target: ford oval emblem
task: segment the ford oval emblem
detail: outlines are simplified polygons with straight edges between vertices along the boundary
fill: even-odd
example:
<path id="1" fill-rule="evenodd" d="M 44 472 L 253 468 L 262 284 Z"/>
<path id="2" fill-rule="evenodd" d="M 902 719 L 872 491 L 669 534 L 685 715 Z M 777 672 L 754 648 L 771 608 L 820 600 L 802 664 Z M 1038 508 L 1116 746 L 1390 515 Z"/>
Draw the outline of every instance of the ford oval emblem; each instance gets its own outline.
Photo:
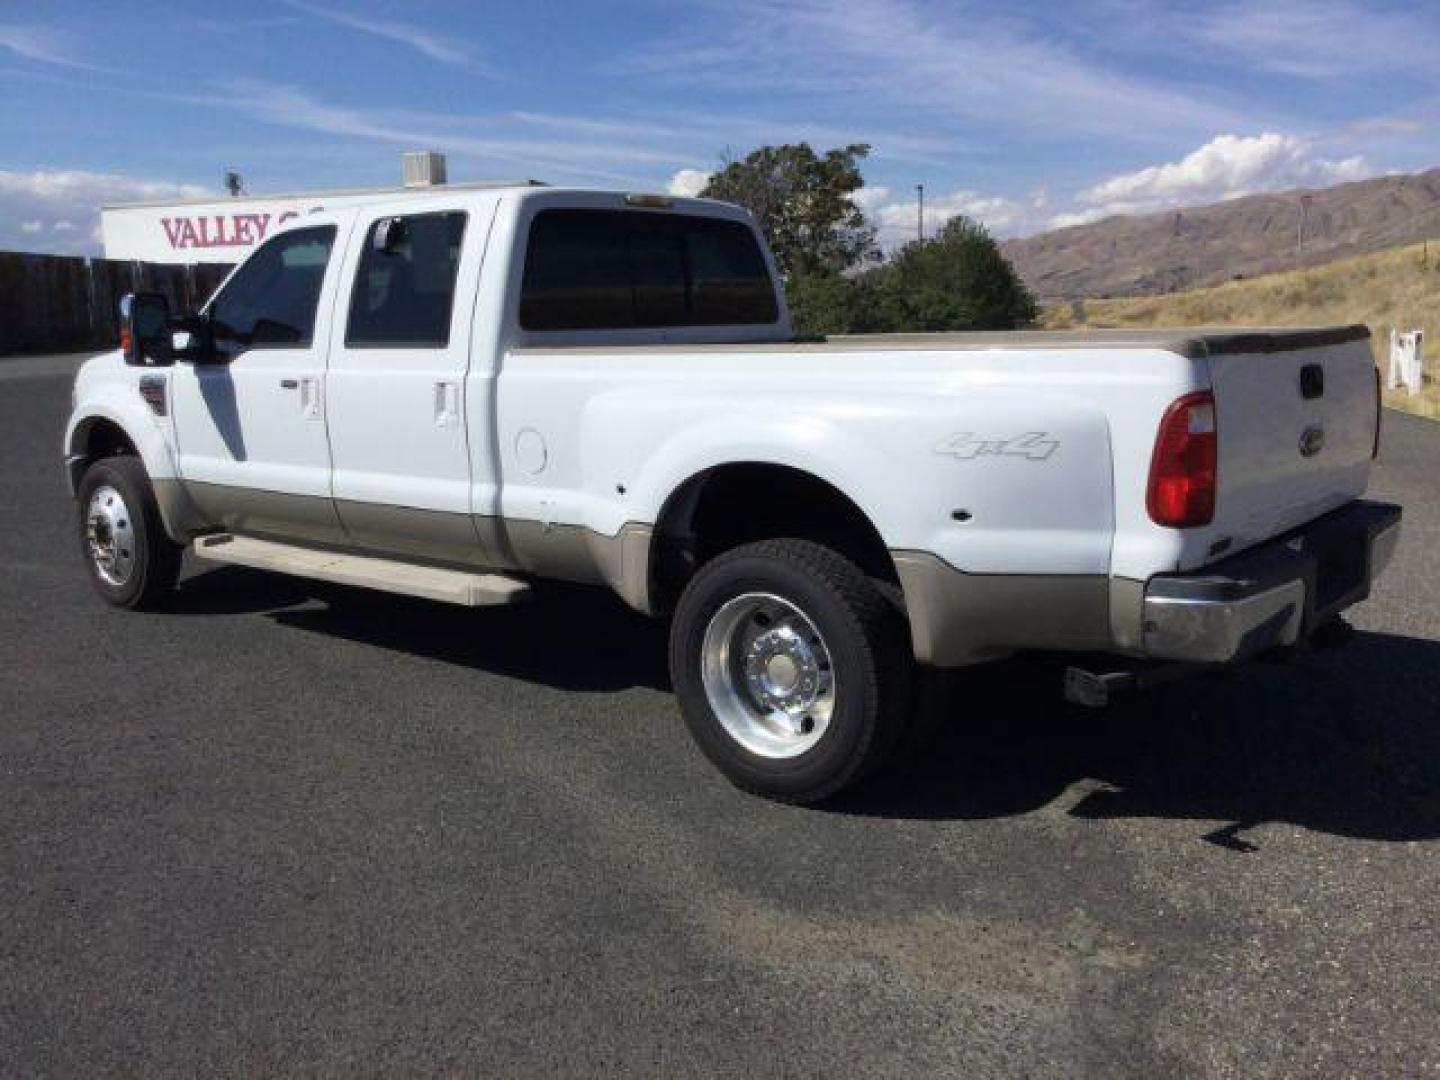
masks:
<path id="1" fill-rule="evenodd" d="M 1325 433 L 1323 427 L 1318 425 L 1313 425 L 1305 429 L 1300 438 L 1299 447 L 1302 456 L 1311 457 L 1319 453 L 1325 442 Z"/>

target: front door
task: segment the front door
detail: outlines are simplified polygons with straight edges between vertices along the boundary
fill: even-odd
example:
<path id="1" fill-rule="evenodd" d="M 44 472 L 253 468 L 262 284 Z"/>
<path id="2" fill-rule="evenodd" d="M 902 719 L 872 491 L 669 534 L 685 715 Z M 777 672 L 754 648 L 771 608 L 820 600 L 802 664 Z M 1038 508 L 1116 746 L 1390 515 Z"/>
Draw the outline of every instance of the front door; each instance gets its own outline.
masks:
<path id="1" fill-rule="evenodd" d="M 466 384 L 475 293 L 492 206 L 471 202 L 469 210 L 443 209 L 404 213 L 404 205 L 370 208 L 357 219 L 356 242 L 347 257 L 326 383 L 336 511 L 354 543 L 374 550 L 483 565 L 490 562 L 470 512 L 471 455 L 467 432 Z"/>
<path id="2" fill-rule="evenodd" d="M 331 255 L 336 247 L 337 226 L 325 224 L 280 233 L 261 246 L 224 285 L 209 306 L 218 362 L 175 366 L 173 378 L 173 404 L 180 476 L 204 518 L 238 532 L 336 542 L 344 539 L 330 494 L 330 450 L 327 438 L 324 390 L 326 331 L 318 313 L 331 309 L 338 275 Z"/>

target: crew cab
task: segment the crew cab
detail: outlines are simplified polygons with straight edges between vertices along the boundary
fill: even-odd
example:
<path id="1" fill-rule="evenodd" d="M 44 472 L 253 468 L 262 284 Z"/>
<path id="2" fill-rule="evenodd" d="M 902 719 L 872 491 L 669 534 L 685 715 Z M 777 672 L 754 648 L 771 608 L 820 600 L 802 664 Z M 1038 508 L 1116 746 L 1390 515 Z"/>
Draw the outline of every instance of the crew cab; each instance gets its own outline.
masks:
<path id="1" fill-rule="evenodd" d="M 177 581 L 182 554 L 472 606 L 522 603 L 546 577 L 607 587 L 636 610 L 670 619 L 670 664 L 681 711 L 698 745 L 737 786 L 791 802 L 822 800 L 879 769 L 912 722 L 917 666 L 960 667 L 1030 650 L 1072 655 L 1069 695 L 1098 705 L 1117 685 L 1156 673 L 1227 664 L 1310 640 L 1364 596 L 1396 547 L 1400 509 L 1363 500 L 1379 436 L 1378 382 L 1364 327 L 1237 331 L 941 333 L 797 340 L 769 251 L 746 211 L 714 201 L 547 188 L 452 186 L 303 217 L 256 249 L 197 314 L 174 314 L 153 294 L 126 298 L 122 350 L 90 360 L 78 374 L 64 448 L 86 566 L 102 599 L 126 609 L 160 606 Z"/>

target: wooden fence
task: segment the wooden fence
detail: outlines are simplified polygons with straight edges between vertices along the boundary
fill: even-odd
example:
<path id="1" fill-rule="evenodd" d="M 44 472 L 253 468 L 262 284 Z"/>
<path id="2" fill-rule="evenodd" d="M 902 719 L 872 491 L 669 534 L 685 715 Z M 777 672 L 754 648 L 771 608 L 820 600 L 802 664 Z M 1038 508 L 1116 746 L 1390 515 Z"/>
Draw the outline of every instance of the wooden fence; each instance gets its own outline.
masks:
<path id="1" fill-rule="evenodd" d="M 118 343 L 118 302 L 125 293 L 146 291 L 164 293 L 176 314 L 196 310 L 231 269 L 225 264 L 174 265 L 10 252 L 0 252 L 0 355 L 23 352 L 58 352 L 115 347 Z"/>

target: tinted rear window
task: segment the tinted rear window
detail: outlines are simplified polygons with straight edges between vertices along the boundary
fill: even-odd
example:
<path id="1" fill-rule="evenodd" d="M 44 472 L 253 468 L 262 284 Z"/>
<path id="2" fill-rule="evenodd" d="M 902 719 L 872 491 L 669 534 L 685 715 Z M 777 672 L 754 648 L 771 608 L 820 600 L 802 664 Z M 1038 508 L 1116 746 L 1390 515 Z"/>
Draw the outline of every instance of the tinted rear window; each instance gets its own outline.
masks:
<path id="1" fill-rule="evenodd" d="M 355 281 L 348 320 L 346 342 L 350 346 L 388 346 L 443 347 L 448 344 L 456 276 L 466 217 L 463 212 L 447 212 L 380 219 L 369 228 Z M 376 247 L 376 235 L 383 226 L 388 230 L 388 245 L 383 249 Z"/>
<path id="2" fill-rule="evenodd" d="M 772 324 L 779 316 L 769 272 L 752 231 L 741 222 L 633 211 L 549 210 L 538 213 L 531 225 L 520 308 L 521 326 L 528 330 L 623 329 L 713 325 Z"/>

